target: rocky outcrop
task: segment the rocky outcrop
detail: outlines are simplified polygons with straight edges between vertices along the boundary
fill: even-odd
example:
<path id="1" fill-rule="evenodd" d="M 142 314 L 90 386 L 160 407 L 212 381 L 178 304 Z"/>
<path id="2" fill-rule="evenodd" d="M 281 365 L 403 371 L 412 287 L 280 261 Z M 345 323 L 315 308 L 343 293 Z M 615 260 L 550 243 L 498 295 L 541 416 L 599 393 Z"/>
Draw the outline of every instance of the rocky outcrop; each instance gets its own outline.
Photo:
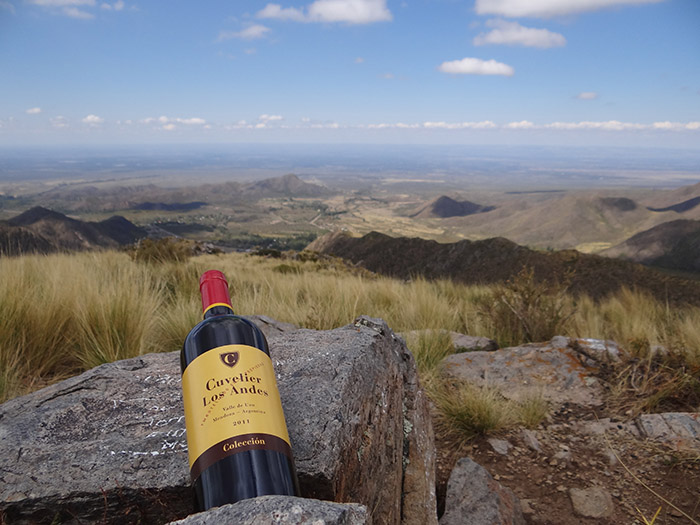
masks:
<path id="1" fill-rule="evenodd" d="M 207 512 L 194 514 L 184 519 L 173 522 L 169 525 L 219 525 L 227 523 L 234 523 L 238 525 L 292 524 L 305 525 L 371 525 L 371 520 L 366 507 L 356 504 L 342 504 L 309 499 L 280 496 L 264 496 L 257 498 L 245 500 L 236 503 L 215 508 Z"/>
<path id="2" fill-rule="evenodd" d="M 568 402 L 584 406 L 596 406 L 602 403 L 602 385 L 596 375 L 599 363 L 614 361 L 619 353 L 616 343 L 586 339 L 573 339 L 557 336 L 548 343 L 531 344 L 489 352 L 483 351 L 455 354 L 444 359 L 442 365 L 445 376 L 452 379 L 471 383 L 480 386 L 494 386 L 507 398 L 516 401 L 541 395 L 544 399 L 558 405 Z"/>
<path id="3" fill-rule="evenodd" d="M 0 508 L 8 523 L 163 523 L 184 517 L 192 512 L 178 353 L 154 354 L 100 366 L 83 374 L 0 406 Z M 276 328 L 269 318 L 261 322 L 267 331 L 303 496 L 324 500 L 364 504 L 375 524 L 436 524 L 434 441 L 427 401 L 419 387 L 412 355 L 383 321 L 363 317 L 350 325 L 330 331 L 292 330 L 287 326 Z"/>

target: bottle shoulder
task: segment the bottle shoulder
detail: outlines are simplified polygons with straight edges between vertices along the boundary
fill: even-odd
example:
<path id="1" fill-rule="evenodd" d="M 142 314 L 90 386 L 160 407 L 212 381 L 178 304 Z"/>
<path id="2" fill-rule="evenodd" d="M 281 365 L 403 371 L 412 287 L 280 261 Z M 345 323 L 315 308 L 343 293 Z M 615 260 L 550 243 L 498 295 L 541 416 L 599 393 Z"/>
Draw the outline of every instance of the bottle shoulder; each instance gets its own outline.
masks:
<path id="1" fill-rule="evenodd" d="M 241 344 L 250 346 L 260 349 L 269 355 L 268 345 L 265 336 L 255 324 L 245 318 L 235 315 L 221 315 L 205 319 L 196 325 L 187 336 L 183 345 L 181 357 L 183 371 L 187 365 L 199 355 L 209 350 L 231 344 Z"/>

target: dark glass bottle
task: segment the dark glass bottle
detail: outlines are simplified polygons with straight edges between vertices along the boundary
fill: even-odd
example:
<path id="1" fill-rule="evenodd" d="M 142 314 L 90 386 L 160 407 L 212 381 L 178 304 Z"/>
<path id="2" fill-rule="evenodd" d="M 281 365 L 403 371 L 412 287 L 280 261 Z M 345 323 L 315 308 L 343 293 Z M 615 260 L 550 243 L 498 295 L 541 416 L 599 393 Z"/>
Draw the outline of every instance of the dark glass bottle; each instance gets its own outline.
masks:
<path id="1" fill-rule="evenodd" d="M 261 331 L 251 322 L 233 314 L 226 279 L 220 271 L 210 270 L 202 275 L 200 282 L 204 319 L 187 335 L 181 354 L 181 365 L 183 376 L 183 393 L 191 475 L 198 509 L 203 510 L 248 498 L 264 495 L 299 495 L 298 483 L 285 422 L 266 339 Z"/>

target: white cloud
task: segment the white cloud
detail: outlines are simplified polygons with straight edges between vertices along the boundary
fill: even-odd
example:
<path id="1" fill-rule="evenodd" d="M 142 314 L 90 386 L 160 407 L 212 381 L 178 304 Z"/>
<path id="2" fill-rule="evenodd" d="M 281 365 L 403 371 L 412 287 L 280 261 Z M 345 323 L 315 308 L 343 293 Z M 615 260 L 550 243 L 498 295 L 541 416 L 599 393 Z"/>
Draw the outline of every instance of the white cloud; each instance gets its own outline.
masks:
<path id="1" fill-rule="evenodd" d="M 647 125 L 636 123 L 627 123 L 614 120 L 609 121 L 592 121 L 570 122 L 556 122 L 544 125 L 545 128 L 561 130 L 593 130 L 616 131 L 643 130 L 650 127 Z"/>
<path id="2" fill-rule="evenodd" d="M 546 48 L 559 47 L 566 45 L 566 40 L 564 36 L 558 33 L 552 32 L 546 29 L 540 29 L 525 27 L 516 22 L 499 19 L 495 19 L 486 21 L 486 26 L 492 28 L 489 32 L 481 34 L 474 38 L 473 44 L 477 46 L 492 44 L 515 45 L 520 45 L 528 47 Z"/>
<path id="3" fill-rule="evenodd" d="M 172 131 L 176 129 L 176 125 L 172 123 L 170 123 L 162 126 L 162 129 L 166 131 Z"/>
<path id="4" fill-rule="evenodd" d="M 356 24 L 362 24 L 392 20 L 392 16 L 386 5 L 386 0 L 317 0 L 309 6 L 308 11 L 309 16 L 312 21 L 329 22 L 346 22 Z"/>
<path id="5" fill-rule="evenodd" d="M 63 12 L 66 16 L 77 19 L 83 19 L 85 20 L 94 18 L 94 15 L 86 11 L 84 11 L 76 7 L 63 7 Z"/>
<path id="6" fill-rule="evenodd" d="M 119 11 L 123 10 L 125 6 L 125 4 L 123 0 L 118 0 L 118 1 L 113 4 L 112 4 L 105 2 L 101 4 L 101 8 L 106 10 L 110 10 Z"/>
<path id="7" fill-rule="evenodd" d="M 598 98 L 598 93 L 596 92 L 580 92 L 576 97 L 577 99 L 584 100 L 593 100 Z"/>
<path id="8" fill-rule="evenodd" d="M 51 9 L 58 9 L 60 13 L 72 18 L 81 19 L 90 19 L 95 18 L 93 14 L 80 8 L 83 7 L 92 7 L 96 5 L 96 0 L 27 0 L 32 4 Z"/>
<path id="9" fill-rule="evenodd" d="M 448 129 L 452 130 L 457 129 L 492 129 L 497 127 L 496 124 L 491 121 L 483 121 L 479 122 L 463 122 L 459 123 L 437 122 L 424 122 L 422 127 L 430 129 Z"/>
<path id="10" fill-rule="evenodd" d="M 176 119 L 175 118 L 176 122 L 187 125 L 202 125 L 206 124 L 206 122 L 203 118 L 179 118 Z"/>
<path id="11" fill-rule="evenodd" d="M 303 11 L 295 8 L 283 8 L 278 4 L 267 4 L 262 10 L 257 13 L 257 17 L 262 18 L 268 18 L 303 22 L 307 21 L 306 16 Z"/>
<path id="12" fill-rule="evenodd" d="M 222 41 L 232 39 L 234 38 L 246 40 L 251 40 L 263 38 L 271 29 L 267 27 L 259 24 L 254 24 L 240 31 L 232 32 L 234 31 L 223 31 L 219 33 L 218 41 Z"/>
<path id="13" fill-rule="evenodd" d="M 41 109 L 40 107 L 34 107 L 26 110 L 26 114 L 31 115 L 35 115 L 40 114 L 42 110 Z"/>
<path id="14" fill-rule="evenodd" d="M 474 122 L 427 121 L 420 124 L 392 123 L 383 123 L 371 124 L 357 127 L 376 130 L 391 129 L 413 129 L 474 130 L 489 129 L 518 130 L 592 131 L 615 132 L 656 131 L 700 131 L 700 122 L 694 121 L 684 123 L 665 121 L 649 124 L 615 121 L 617 120 L 603 121 L 557 122 L 538 124 L 527 120 L 515 121 L 504 124 L 497 124 L 489 120 Z"/>
<path id="15" fill-rule="evenodd" d="M 87 6 L 94 6 L 97 2 L 94 0 L 29 0 L 29 3 L 45 7 L 64 7 Z"/>
<path id="16" fill-rule="evenodd" d="M 476 0 L 475 7 L 476 13 L 482 15 L 496 15 L 508 17 L 549 17 L 574 14 L 613 7 L 631 5 L 637 5 L 660 2 L 665 0 Z"/>
<path id="17" fill-rule="evenodd" d="M 511 122 L 505 125 L 504 128 L 509 129 L 535 129 L 537 126 L 533 122 L 524 120 L 517 122 Z"/>
<path id="18" fill-rule="evenodd" d="M 316 0 L 305 8 L 284 8 L 278 4 L 269 4 L 256 14 L 260 18 L 271 18 L 302 22 L 308 22 L 364 24 L 386 21 L 391 21 L 393 17 L 386 4 L 386 0 Z"/>
<path id="19" fill-rule="evenodd" d="M 83 123 L 91 125 L 96 125 L 100 124 L 104 122 L 103 118 L 93 114 L 91 114 L 82 119 Z"/>
<path id="20" fill-rule="evenodd" d="M 390 123 L 370 124 L 366 127 L 369 129 L 417 129 L 421 127 L 421 124 L 408 124 L 399 122 L 397 123 Z"/>
<path id="21" fill-rule="evenodd" d="M 658 130 L 663 130 L 678 131 L 687 130 L 692 131 L 700 129 L 700 122 L 690 122 L 686 123 L 665 121 L 663 122 L 656 122 L 652 124 L 653 129 Z"/>
<path id="22" fill-rule="evenodd" d="M 145 125 L 157 123 L 163 125 L 163 129 L 166 129 L 166 126 L 173 126 L 168 129 L 174 129 L 175 122 L 176 123 L 187 125 L 205 125 L 207 120 L 200 118 L 196 117 L 188 118 L 183 118 L 177 117 L 173 118 L 166 116 L 161 116 L 157 118 L 153 117 L 148 117 L 139 121 Z"/>
<path id="23" fill-rule="evenodd" d="M 266 122 L 279 121 L 283 120 L 283 117 L 279 115 L 273 115 L 263 114 L 258 117 L 259 121 Z"/>
<path id="24" fill-rule="evenodd" d="M 498 75 L 511 76 L 514 74 L 514 70 L 511 66 L 492 60 L 485 61 L 477 58 L 468 58 L 470 57 L 459 60 L 444 62 L 437 68 L 440 72 L 451 74 L 466 74 L 489 75 Z"/>

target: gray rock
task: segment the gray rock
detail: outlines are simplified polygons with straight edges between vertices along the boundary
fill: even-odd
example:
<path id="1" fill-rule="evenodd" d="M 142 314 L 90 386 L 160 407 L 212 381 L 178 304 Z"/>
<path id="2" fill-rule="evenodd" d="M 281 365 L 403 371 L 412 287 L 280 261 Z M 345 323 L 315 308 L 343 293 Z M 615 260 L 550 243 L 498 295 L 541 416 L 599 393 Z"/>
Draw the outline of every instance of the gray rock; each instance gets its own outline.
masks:
<path id="1" fill-rule="evenodd" d="M 466 382 L 480 386 L 494 387 L 506 398 L 517 401 L 528 398 L 540 396 L 551 403 L 558 405 L 568 402 L 584 406 L 596 406 L 601 404 L 603 392 L 600 382 L 595 375 L 596 368 L 584 363 L 584 357 L 570 346 L 561 344 L 567 338 L 555 338 L 554 343 L 538 343 L 503 349 L 492 352 L 473 352 L 451 355 L 442 360 L 442 371 L 447 378 Z"/>
<path id="2" fill-rule="evenodd" d="M 700 452 L 700 413 L 664 413 L 662 414 L 646 414 L 639 416 L 636 420 L 636 424 L 643 436 L 651 440 L 662 442 L 667 444 L 678 450 L 683 450 Z"/>
<path id="3" fill-rule="evenodd" d="M 149 355 L 97 367 L 79 376 L 0 405 L 0 509 L 11 523 L 92 522 L 115 523 L 165 523 L 192 513 L 178 353 L 174 353 Z M 436 523 L 434 439 L 426 400 L 418 384 L 413 356 L 383 321 L 362 317 L 357 323 L 329 331 L 297 330 L 291 331 L 269 330 L 269 340 L 303 496 L 318 499 L 361 503 L 371 509 L 374 523 Z"/>
<path id="4" fill-rule="evenodd" d="M 215 508 L 205 512 L 194 514 L 184 519 L 172 523 L 169 525 L 219 525 L 228 523 L 239 525 L 348 525 L 371 525 L 371 519 L 365 507 L 358 504 L 344 504 L 308 499 L 280 496 L 262 496 Z"/>
<path id="5" fill-rule="evenodd" d="M 508 455 L 509 450 L 512 448 L 512 444 L 506 440 L 502 440 L 494 438 L 489 438 L 487 441 L 495 452 L 501 455 Z"/>
<path id="6" fill-rule="evenodd" d="M 574 513 L 581 517 L 590 518 L 600 518 L 611 517 L 613 513 L 613 502 L 610 493 L 602 487 L 591 487 L 586 489 L 570 488 L 569 493 L 573 507 Z"/>
<path id="7" fill-rule="evenodd" d="M 494 351 L 498 349 L 498 343 L 491 339 L 484 337 L 472 336 L 454 332 L 449 332 L 456 352 L 485 351 Z"/>
<path id="8" fill-rule="evenodd" d="M 520 434 L 523 442 L 527 447 L 534 451 L 538 452 L 542 452 L 542 448 L 540 443 L 535 433 L 531 430 L 527 429 L 523 429 Z"/>
<path id="9" fill-rule="evenodd" d="M 468 458 L 462 458 L 456 464 L 448 480 L 445 508 L 445 512 L 439 521 L 440 525 L 522 525 L 526 524 L 522 511 L 522 507 L 518 499 L 511 490 L 501 485 L 482 467 Z"/>

